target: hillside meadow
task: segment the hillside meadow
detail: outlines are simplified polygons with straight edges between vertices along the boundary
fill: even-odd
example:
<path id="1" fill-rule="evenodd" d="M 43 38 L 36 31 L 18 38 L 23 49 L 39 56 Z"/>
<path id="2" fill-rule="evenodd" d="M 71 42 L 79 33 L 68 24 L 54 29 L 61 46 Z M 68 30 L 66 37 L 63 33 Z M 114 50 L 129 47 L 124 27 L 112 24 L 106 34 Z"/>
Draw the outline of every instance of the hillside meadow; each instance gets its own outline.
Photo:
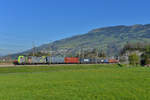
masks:
<path id="1" fill-rule="evenodd" d="M 150 68 L 146 67 L 125 67 L 127 66 L 120 67 L 117 65 L 59 65 L 57 66 L 29 66 L 0 68 L 0 100 L 150 100 Z"/>

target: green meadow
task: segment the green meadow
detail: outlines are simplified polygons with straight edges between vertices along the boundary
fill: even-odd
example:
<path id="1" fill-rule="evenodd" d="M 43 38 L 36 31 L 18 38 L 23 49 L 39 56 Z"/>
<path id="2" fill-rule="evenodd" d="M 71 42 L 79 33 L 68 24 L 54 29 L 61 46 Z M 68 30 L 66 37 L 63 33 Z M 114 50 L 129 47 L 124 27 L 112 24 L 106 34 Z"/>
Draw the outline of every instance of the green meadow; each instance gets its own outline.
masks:
<path id="1" fill-rule="evenodd" d="M 127 66 L 120 67 L 117 65 L 62 65 L 54 66 L 50 65 L 52 66 L 29 66 L 0 68 L 0 100 L 150 100 L 150 68 L 146 67 L 125 67 Z"/>

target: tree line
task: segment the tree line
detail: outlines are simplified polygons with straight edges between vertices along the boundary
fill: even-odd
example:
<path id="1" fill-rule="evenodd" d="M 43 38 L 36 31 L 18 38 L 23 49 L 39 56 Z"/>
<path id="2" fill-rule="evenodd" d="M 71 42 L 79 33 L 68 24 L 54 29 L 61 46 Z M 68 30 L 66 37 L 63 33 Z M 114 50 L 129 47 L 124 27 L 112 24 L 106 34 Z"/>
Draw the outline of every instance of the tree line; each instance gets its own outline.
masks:
<path id="1" fill-rule="evenodd" d="M 138 43 L 140 42 L 136 43 L 131 43 L 127 42 L 129 43 L 125 44 L 123 48 L 120 52 L 121 55 L 125 54 L 126 52 L 130 52 L 128 56 L 129 58 L 129 63 L 132 65 L 140 65 L 138 64 L 145 65 L 149 65 L 150 63 L 150 44 L 146 43 Z M 139 55 L 136 51 L 139 51 L 140 53 Z"/>

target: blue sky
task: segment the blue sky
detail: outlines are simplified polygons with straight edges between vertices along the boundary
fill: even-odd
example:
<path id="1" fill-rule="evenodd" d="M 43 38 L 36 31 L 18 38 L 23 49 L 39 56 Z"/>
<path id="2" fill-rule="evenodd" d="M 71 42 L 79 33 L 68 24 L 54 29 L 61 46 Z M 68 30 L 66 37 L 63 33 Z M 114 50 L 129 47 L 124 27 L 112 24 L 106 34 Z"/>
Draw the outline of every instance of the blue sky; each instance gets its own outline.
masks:
<path id="1" fill-rule="evenodd" d="M 32 41 L 34 41 L 36 46 L 46 43 L 61 39 L 75 35 L 86 33 L 92 29 L 108 26 L 121 25 L 145 24 L 150 24 L 150 14 L 149 12 L 150 8 L 149 3 L 150 5 L 150 0 L 0 0 L 0 54 L 9 54 L 23 51 L 28 49 L 32 47 Z"/>

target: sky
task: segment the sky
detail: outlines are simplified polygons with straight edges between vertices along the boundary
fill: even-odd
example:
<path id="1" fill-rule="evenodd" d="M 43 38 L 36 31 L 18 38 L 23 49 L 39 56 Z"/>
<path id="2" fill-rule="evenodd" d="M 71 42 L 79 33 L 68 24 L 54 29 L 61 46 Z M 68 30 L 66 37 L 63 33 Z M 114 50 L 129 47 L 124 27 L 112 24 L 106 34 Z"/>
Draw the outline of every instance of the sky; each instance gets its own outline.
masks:
<path id="1" fill-rule="evenodd" d="M 91 30 L 97 28 L 110 26 L 121 25 L 145 24 L 150 24 L 150 14 L 149 12 L 150 8 L 149 3 L 150 5 L 150 0 L 0 0 L 0 55 L 12 54 L 15 53 L 24 51 L 28 49 L 32 48 L 32 44 L 34 41 L 35 46 L 39 46 L 46 43 L 53 42 L 53 41 L 77 35 L 86 33 Z"/>

